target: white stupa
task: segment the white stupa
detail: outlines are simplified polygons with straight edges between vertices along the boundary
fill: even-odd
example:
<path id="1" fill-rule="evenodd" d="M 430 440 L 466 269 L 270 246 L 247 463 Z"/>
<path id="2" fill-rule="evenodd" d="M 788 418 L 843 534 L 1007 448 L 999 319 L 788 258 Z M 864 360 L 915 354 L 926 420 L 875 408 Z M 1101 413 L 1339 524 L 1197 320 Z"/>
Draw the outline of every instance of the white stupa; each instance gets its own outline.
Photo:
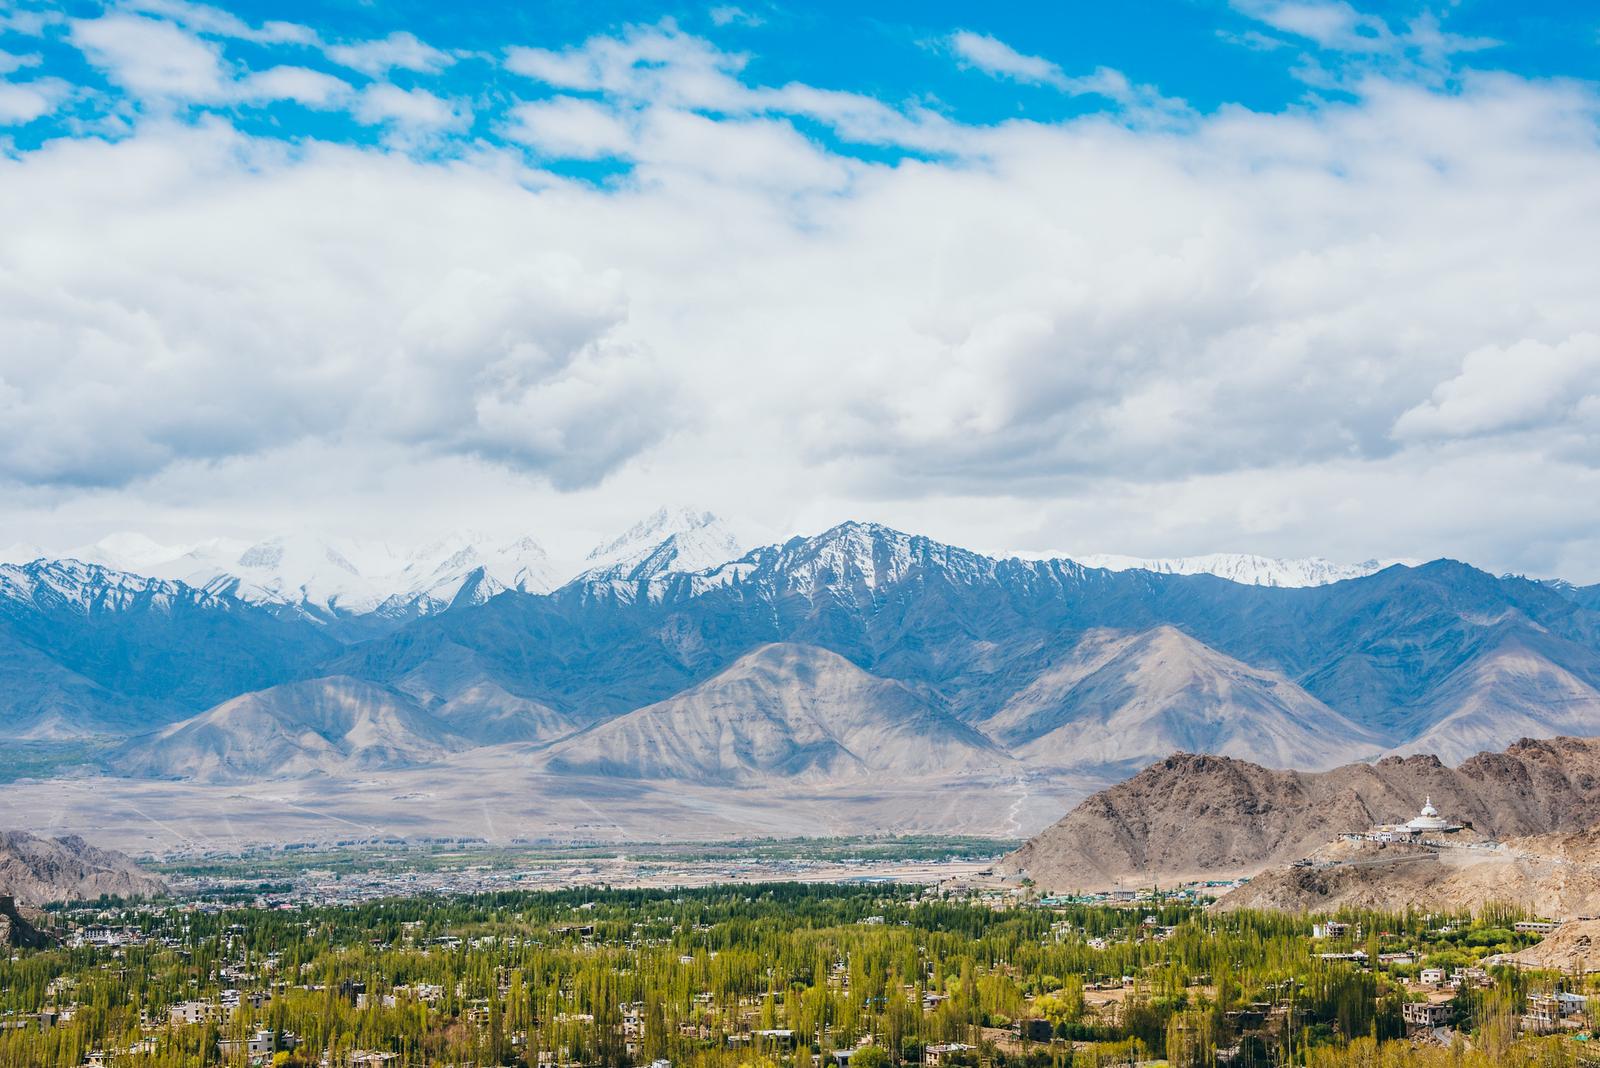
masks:
<path id="1" fill-rule="evenodd" d="M 1461 830 L 1461 825 L 1452 823 L 1441 817 L 1431 802 L 1431 795 L 1426 800 L 1418 816 L 1409 821 L 1405 826 L 1408 831 L 1419 833 L 1436 832 L 1451 832 Z"/>

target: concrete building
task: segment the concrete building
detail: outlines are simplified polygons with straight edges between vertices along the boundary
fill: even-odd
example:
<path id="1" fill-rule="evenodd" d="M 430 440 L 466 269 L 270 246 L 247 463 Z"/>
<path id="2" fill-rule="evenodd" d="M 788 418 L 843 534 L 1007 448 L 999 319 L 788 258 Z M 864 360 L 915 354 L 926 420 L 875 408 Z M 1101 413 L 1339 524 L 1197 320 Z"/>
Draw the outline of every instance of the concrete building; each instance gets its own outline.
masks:
<path id="1" fill-rule="evenodd" d="M 1404 1021 L 1409 1028 L 1432 1030 L 1446 1025 L 1451 1015 L 1451 1006 L 1449 1002 L 1409 1002 L 1404 1004 L 1402 1011 Z"/>

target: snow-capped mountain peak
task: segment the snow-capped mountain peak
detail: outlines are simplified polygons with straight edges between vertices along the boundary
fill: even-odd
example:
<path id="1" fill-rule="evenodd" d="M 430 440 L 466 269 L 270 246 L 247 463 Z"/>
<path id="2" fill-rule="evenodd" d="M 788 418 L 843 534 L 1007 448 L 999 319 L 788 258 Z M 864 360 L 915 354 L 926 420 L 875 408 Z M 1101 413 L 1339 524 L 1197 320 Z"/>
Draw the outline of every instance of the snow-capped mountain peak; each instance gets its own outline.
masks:
<path id="1" fill-rule="evenodd" d="M 1341 564 L 1319 557 L 1283 559 L 1236 553 L 1214 553 L 1195 556 L 1153 559 L 1111 554 L 1100 554 L 1072 557 L 1083 566 L 1115 571 L 1140 570 L 1179 575 L 1209 574 L 1241 584 L 1277 587 L 1299 587 L 1318 586 L 1372 574 L 1388 565 L 1372 560 L 1357 564 Z"/>
<path id="2" fill-rule="evenodd" d="M 638 522 L 616 537 L 593 548 L 585 558 L 599 567 L 654 547 L 671 535 L 681 532 L 718 525 L 719 521 L 713 513 L 681 507 L 663 507 Z"/>
<path id="3" fill-rule="evenodd" d="M 71 558 L 125 571 L 134 571 L 155 566 L 186 551 L 188 547 L 163 544 L 142 533 L 124 531 L 110 534 L 89 545 L 73 550 L 68 554 Z"/>
<path id="4" fill-rule="evenodd" d="M 43 609 L 63 608 L 86 614 L 101 611 L 120 611 L 140 602 L 164 609 L 180 599 L 206 603 L 212 596 L 206 591 L 187 588 L 184 584 L 125 572 L 99 564 L 70 558 L 58 559 L 40 558 L 26 564 L 0 564 L 0 599 L 30 604 Z"/>
<path id="5" fill-rule="evenodd" d="M 744 550 L 739 538 L 713 513 L 683 508 L 662 508 L 614 539 L 598 546 L 588 554 L 586 578 L 640 580 L 671 572 L 695 572 L 715 567 L 741 556 Z"/>

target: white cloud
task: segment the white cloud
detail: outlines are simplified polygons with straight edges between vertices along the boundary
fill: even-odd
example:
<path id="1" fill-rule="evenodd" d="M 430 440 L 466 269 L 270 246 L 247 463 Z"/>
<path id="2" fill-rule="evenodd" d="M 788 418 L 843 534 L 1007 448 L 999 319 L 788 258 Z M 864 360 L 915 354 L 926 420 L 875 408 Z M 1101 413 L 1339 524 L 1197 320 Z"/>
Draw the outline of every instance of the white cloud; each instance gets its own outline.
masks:
<path id="1" fill-rule="evenodd" d="M 533 146 L 546 156 L 579 159 L 626 155 L 633 143 L 633 136 L 628 126 L 614 110 L 591 100 L 571 97 L 558 97 L 547 100 L 519 104 L 510 109 L 505 134 L 512 139 Z"/>
<path id="2" fill-rule="evenodd" d="M 389 83 L 376 83 L 366 88 L 361 94 L 354 111 L 357 120 L 368 125 L 390 124 L 403 130 L 426 134 L 467 127 L 471 120 L 471 111 L 459 102 L 451 101 L 421 88 L 403 89 Z"/>
<path id="3" fill-rule="evenodd" d="M 1041 57 L 1021 53 L 993 36 L 963 30 L 953 33 L 948 39 L 951 49 L 967 65 L 994 76 L 1007 78 L 1027 84 L 1048 85 L 1064 88 L 1068 80 L 1059 66 Z"/>
<path id="4" fill-rule="evenodd" d="M 746 56 L 721 51 L 708 41 L 679 31 L 670 21 L 657 26 L 634 27 L 618 37 L 596 36 L 575 47 L 559 51 L 518 46 L 507 50 L 507 69 L 561 89 L 603 92 L 626 99 L 673 107 L 741 109 L 746 106 L 749 90 L 736 76 L 746 64 Z"/>
<path id="5" fill-rule="evenodd" d="M 226 95 L 227 80 L 219 48 L 164 20 L 114 12 L 94 19 L 72 21 L 70 38 L 92 64 L 104 71 L 111 80 L 138 97 L 148 100 L 203 101 L 219 99 Z"/>
<path id="6" fill-rule="evenodd" d="M 967 31 L 957 31 L 946 42 L 962 64 L 993 76 L 1026 84 L 1048 86 L 1076 96 L 1090 95 L 1102 97 L 1117 104 L 1127 118 L 1144 123 L 1153 121 L 1164 122 L 1188 112 L 1183 101 L 1165 97 L 1153 86 L 1133 83 L 1120 71 L 1102 65 L 1087 75 L 1069 76 L 1056 64 L 1041 57 L 1021 53 L 994 37 Z"/>
<path id="7" fill-rule="evenodd" d="M 1297 72 L 1302 78 L 1321 87 L 1347 89 L 1350 81 L 1377 71 L 1414 77 L 1437 77 L 1448 71 L 1454 57 L 1495 47 L 1500 43 L 1490 38 L 1459 35 L 1445 31 L 1436 15 L 1425 11 L 1398 29 L 1379 16 L 1360 11 L 1345 0 L 1233 0 L 1233 8 L 1277 31 L 1315 46 L 1334 58 L 1332 68 L 1324 61 L 1306 57 Z M 1274 41 L 1255 32 L 1236 39 L 1249 47 L 1260 48 Z M 1340 69 L 1340 63 L 1349 64 L 1349 70 Z"/>
<path id="8" fill-rule="evenodd" d="M 27 54 L 19 55 L 0 50 L 0 75 L 7 75 L 28 67 L 38 66 L 41 58 L 38 54 Z"/>
<path id="9" fill-rule="evenodd" d="M 1237 0 L 1235 7 L 1275 29 L 1308 39 L 1322 47 L 1344 51 L 1367 52 L 1387 51 L 1395 46 L 1394 36 L 1382 18 L 1360 12 L 1342 0 Z"/>
<path id="10" fill-rule="evenodd" d="M 20 83 L 0 81 L 0 125 L 20 125 L 52 113 L 70 93 L 70 85 L 57 79 L 45 78 Z"/>
<path id="11" fill-rule="evenodd" d="M 353 89 L 347 82 L 322 72 L 302 67 L 288 66 L 277 66 L 266 70 L 253 73 L 240 80 L 235 93 L 238 99 L 250 102 L 289 100 L 310 107 L 327 109 L 341 106 L 350 99 Z"/>
<path id="12" fill-rule="evenodd" d="M 654 26 L 632 27 L 619 36 L 597 36 L 564 51 L 518 47 L 507 50 L 506 69 L 563 90 L 603 93 L 611 99 L 640 107 L 702 111 L 735 116 L 795 116 L 823 122 L 846 140 L 876 144 L 891 144 L 939 152 L 955 151 L 965 136 L 948 120 L 922 109 L 896 109 L 871 96 L 793 83 L 778 87 L 749 86 L 739 76 L 748 60 L 744 55 L 722 51 L 707 40 L 683 33 L 670 21 Z"/>
<path id="13" fill-rule="evenodd" d="M 482 176 L 467 179 L 479 192 L 464 200 L 451 170 L 350 150 L 318 149 L 305 159 L 213 126 L 153 129 L 120 144 L 64 143 L 0 165 L 0 185 L 37 209 L 0 252 L 0 316 L 11 342 L 0 356 L 0 468 L 13 480 L 68 484 L 119 484 L 191 459 L 219 460 L 315 439 L 349 438 L 445 454 L 490 457 L 570 486 L 590 483 L 660 434 L 672 391 L 645 343 L 615 338 L 628 306 L 615 277 L 587 269 L 567 252 L 538 250 L 540 224 L 519 212 L 527 197 L 519 186 Z M 75 229 L 76 243 L 52 251 L 45 240 Z"/>
<path id="14" fill-rule="evenodd" d="M 708 14 L 713 24 L 720 27 L 735 25 L 754 27 L 762 25 L 765 21 L 760 17 L 740 7 L 733 5 L 719 5 L 709 9 Z"/>
<path id="15" fill-rule="evenodd" d="M 396 68 L 419 73 L 438 73 L 455 62 L 452 56 L 423 42 L 410 32 L 397 31 L 384 38 L 351 44 L 333 45 L 326 48 L 326 55 L 334 62 L 374 76 L 381 76 Z"/>
<path id="16" fill-rule="evenodd" d="M 124 0 L 120 5 L 123 9 L 168 19 L 195 33 L 268 44 L 315 45 L 318 41 L 317 34 L 310 27 L 284 21 L 267 21 L 257 28 L 222 8 L 189 0 Z"/>
<path id="17" fill-rule="evenodd" d="M 57 26 L 68 20 L 64 12 L 47 9 L 22 9 L 8 5 L 0 8 L 0 32 L 7 32 L 30 37 L 43 37 L 50 27 Z"/>
<path id="18" fill-rule="evenodd" d="M 1554 345 L 1527 338 L 1505 347 L 1491 346 L 1474 350 L 1465 357 L 1459 374 L 1437 385 L 1429 399 L 1405 412 L 1396 423 L 1395 434 L 1402 438 L 1460 437 L 1558 427 L 1576 417 L 1587 423 L 1588 434 L 1600 436 L 1600 356 L 1600 334 L 1580 333 Z"/>
<path id="19" fill-rule="evenodd" d="M 166 19 L 118 12 L 72 23 L 71 42 L 113 81 L 147 104 L 194 104 L 221 107 L 289 99 L 319 109 L 338 106 L 350 99 L 352 88 L 341 79 L 302 66 L 280 65 L 261 71 L 242 72 L 226 62 L 220 45 L 196 33 L 228 31 L 227 37 L 256 32 L 241 23 L 236 27 L 224 21 L 233 17 L 204 5 L 155 0 L 146 6 L 166 14 L 186 15 L 197 28 L 193 33 Z M 404 111 L 404 103 L 393 103 L 390 107 Z M 423 110 L 421 101 L 414 103 L 413 111 Z"/>
<path id="20" fill-rule="evenodd" d="M 625 152 L 632 169 L 598 187 L 534 169 L 522 153 L 478 147 L 445 163 L 392 151 L 255 140 L 214 119 L 195 129 L 151 119 L 116 144 L 64 139 L 0 160 L 0 203 L 19 205 L 0 250 L 0 430 L 0 471 L 17 514 L 125 512 L 143 499 L 177 517 L 318 509 L 415 524 L 418 498 L 537 515 L 614 515 L 640 500 L 684 499 L 750 513 L 776 529 L 812 529 L 854 513 L 986 548 L 1067 546 L 1150 554 L 1235 549 L 1345 557 L 1463 555 L 1490 566 L 1535 570 L 1592 560 L 1600 474 L 1593 338 L 1600 335 L 1600 265 L 1583 252 L 1600 242 L 1595 88 L 1471 73 L 1445 93 L 1373 74 L 1349 101 L 1268 114 L 1230 107 L 1172 128 L 1092 115 L 1066 122 L 972 126 L 864 95 L 750 81 L 745 60 L 667 26 L 637 28 L 561 51 L 514 50 L 507 64 L 572 96 L 522 104 L 510 127 L 545 152 L 583 158 Z M 453 102 L 380 83 L 348 103 L 367 119 L 404 129 L 461 128 L 467 117 Z M 932 157 L 875 163 L 838 152 L 799 117 L 884 143 L 939 145 Z M 1143 89 L 1104 71 L 1063 86 L 1148 106 Z M 426 471 L 402 490 L 393 471 Z"/>

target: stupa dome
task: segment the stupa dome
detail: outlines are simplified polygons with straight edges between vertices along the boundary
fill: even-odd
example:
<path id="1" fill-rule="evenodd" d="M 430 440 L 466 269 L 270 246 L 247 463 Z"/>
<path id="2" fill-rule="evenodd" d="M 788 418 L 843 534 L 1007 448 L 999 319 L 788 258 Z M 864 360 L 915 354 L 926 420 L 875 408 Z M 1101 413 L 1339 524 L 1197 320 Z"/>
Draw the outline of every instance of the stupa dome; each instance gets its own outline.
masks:
<path id="1" fill-rule="evenodd" d="M 1452 831 L 1461 829 L 1458 825 L 1440 817 L 1429 796 L 1417 817 L 1408 822 L 1406 826 L 1408 830 L 1416 832 L 1439 831 Z"/>

